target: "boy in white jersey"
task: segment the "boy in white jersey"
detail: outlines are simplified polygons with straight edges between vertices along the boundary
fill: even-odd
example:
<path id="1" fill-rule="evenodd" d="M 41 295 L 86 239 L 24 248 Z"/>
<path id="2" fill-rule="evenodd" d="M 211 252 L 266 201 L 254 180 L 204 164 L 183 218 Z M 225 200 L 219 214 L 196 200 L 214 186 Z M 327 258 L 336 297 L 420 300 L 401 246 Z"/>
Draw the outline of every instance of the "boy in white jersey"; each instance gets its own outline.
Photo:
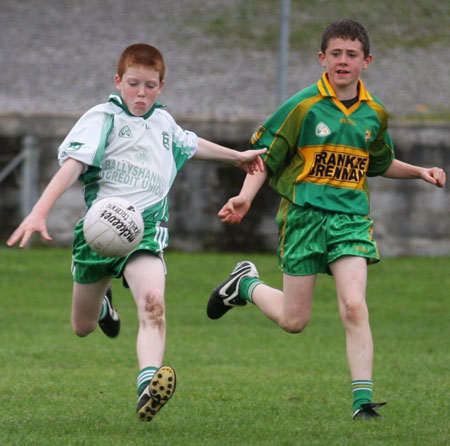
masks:
<path id="1" fill-rule="evenodd" d="M 159 224 L 168 220 L 168 194 L 177 173 L 189 158 L 224 162 L 235 165 L 250 174 L 263 169 L 260 156 L 265 150 L 235 151 L 200 138 L 193 133 L 180 128 L 169 113 L 156 101 L 164 86 L 165 65 L 162 54 L 155 48 L 146 44 L 134 44 L 125 49 L 120 57 L 114 81 L 118 94 L 112 94 L 107 103 L 96 106 L 85 113 L 75 125 L 59 148 L 60 167 L 29 214 L 10 237 L 6 244 L 12 246 L 19 242 L 21 248 L 25 246 L 34 232 L 39 232 L 44 240 L 51 241 L 46 224 L 46 217 L 58 198 L 79 179 L 84 183 L 84 197 L 88 209 L 95 201 L 108 196 L 119 196 L 131 200 L 142 213 L 146 224 L 142 243 L 130 254 L 121 258 L 105 258 L 91 250 L 84 239 L 81 220 L 76 226 L 73 247 L 73 279 L 72 328 L 78 336 L 83 337 L 94 331 L 98 323 L 108 337 L 118 336 L 121 321 L 112 306 L 110 279 L 123 277 L 124 284 L 129 287 L 137 305 L 139 324 L 137 343 L 137 353 L 140 370 L 138 377 L 138 419 L 149 422 L 174 393 L 176 384 L 175 372 L 170 366 L 162 366 L 166 333 L 164 296 L 166 271 L 162 252 L 168 244 L 168 230 Z"/>

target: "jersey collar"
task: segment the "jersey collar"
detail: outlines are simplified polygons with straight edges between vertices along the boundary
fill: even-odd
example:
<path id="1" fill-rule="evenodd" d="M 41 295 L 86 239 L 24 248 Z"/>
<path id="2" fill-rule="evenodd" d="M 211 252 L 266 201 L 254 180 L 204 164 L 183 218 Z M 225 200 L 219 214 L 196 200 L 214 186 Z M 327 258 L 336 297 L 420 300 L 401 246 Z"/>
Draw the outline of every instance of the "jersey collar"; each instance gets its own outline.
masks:
<path id="1" fill-rule="evenodd" d="M 129 110 L 126 104 L 118 93 L 110 93 L 108 101 L 112 102 L 118 106 L 123 110 L 130 116 L 135 116 Z M 144 119 L 146 119 L 152 115 L 153 111 L 157 108 L 161 108 L 165 107 L 164 105 L 158 102 L 155 102 L 155 103 L 152 107 L 145 115 L 139 116 L 137 117 L 140 117 Z"/>
<path id="2" fill-rule="evenodd" d="M 324 72 L 317 84 L 320 94 L 325 97 L 330 97 L 333 101 L 346 115 L 350 114 L 357 109 L 362 101 L 371 101 L 374 99 L 372 97 L 365 87 L 361 79 L 358 79 L 358 85 L 359 97 L 357 102 L 351 107 L 347 110 L 343 105 L 338 99 L 334 89 L 329 81 L 327 72 Z"/>

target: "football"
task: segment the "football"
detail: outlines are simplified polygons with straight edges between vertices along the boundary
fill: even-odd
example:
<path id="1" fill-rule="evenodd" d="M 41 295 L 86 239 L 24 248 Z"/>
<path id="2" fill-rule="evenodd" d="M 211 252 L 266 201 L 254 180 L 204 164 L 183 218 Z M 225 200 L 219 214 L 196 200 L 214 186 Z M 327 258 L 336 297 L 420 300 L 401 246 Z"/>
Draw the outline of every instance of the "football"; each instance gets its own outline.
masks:
<path id="1" fill-rule="evenodd" d="M 96 252 L 105 257 L 121 257 L 126 255 L 138 246 L 142 239 L 144 231 L 144 222 L 141 214 L 134 205 L 125 199 L 117 197 L 108 197 L 95 202 L 86 213 L 83 224 L 83 231 L 87 244 Z"/>

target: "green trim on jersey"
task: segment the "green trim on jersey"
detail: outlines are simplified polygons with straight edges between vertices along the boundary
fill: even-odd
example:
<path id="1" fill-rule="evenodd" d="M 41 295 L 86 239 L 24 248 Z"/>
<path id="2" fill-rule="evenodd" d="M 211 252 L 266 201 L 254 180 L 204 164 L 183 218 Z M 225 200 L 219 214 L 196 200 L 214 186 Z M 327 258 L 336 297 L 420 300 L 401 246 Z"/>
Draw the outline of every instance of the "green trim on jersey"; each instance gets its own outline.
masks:
<path id="1" fill-rule="evenodd" d="M 184 164 L 185 162 L 185 157 L 190 155 L 190 148 L 185 146 L 180 139 L 179 139 L 174 136 L 172 143 L 172 151 L 176 167 L 176 170 L 179 171 Z"/>
<path id="2" fill-rule="evenodd" d="M 110 113 L 105 113 L 101 131 L 101 135 L 92 165 L 88 167 L 87 171 L 80 176 L 80 180 L 85 183 L 84 190 L 85 201 L 88 208 L 91 206 L 92 202 L 96 199 L 99 188 L 98 183 L 100 176 L 103 155 L 107 144 L 107 140 L 114 126 L 114 115 Z"/>
<path id="3" fill-rule="evenodd" d="M 108 100 L 116 104 L 130 116 L 135 116 L 129 110 L 126 104 L 120 95 L 116 93 L 111 93 Z M 151 116 L 155 109 L 157 108 L 161 108 L 165 107 L 164 105 L 156 101 L 149 111 L 145 114 L 139 117 L 146 119 Z"/>
<path id="4" fill-rule="evenodd" d="M 92 165 L 96 167 L 101 167 L 101 163 L 103 156 L 104 151 L 106 147 L 107 140 L 113 128 L 114 124 L 114 115 L 110 113 L 105 113 L 104 120 L 102 125 L 100 141 L 97 149 L 95 155 Z"/>
<path id="5" fill-rule="evenodd" d="M 79 179 L 84 182 L 84 198 L 87 208 L 91 208 L 90 207 L 97 197 L 99 189 L 99 183 L 98 183 L 101 178 L 101 168 L 93 167 L 91 166 Z"/>
<path id="6" fill-rule="evenodd" d="M 163 200 L 148 208 L 142 213 L 144 220 L 150 219 L 150 220 L 166 222 L 168 220 L 169 212 L 169 201 L 167 195 Z"/>
<path id="7" fill-rule="evenodd" d="M 394 159 L 393 145 L 387 131 L 388 115 L 383 105 L 368 92 L 360 79 L 358 101 L 348 109 L 337 98 L 333 88 L 328 80 L 326 72 L 317 83 L 297 93 L 276 111 L 254 134 L 251 141 L 252 147 L 256 149 L 267 147 L 267 151 L 262 157 L 269 170 L 271 187 L 281 195 L 295 204 L 302 206 L 311 206 L 330 211 L 364 215 L 369 214 L 369 190 L 366 176 L 380 175 L 387 169 Z"/>

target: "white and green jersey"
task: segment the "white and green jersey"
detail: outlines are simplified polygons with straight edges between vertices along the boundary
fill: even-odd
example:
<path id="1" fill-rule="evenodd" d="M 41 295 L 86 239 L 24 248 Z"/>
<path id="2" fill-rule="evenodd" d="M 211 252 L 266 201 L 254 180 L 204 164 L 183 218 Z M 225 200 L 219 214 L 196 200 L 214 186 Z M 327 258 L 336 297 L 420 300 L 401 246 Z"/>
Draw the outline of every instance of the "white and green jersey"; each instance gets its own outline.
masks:
<path id="1" fill-rule="evenodd" d="M 58 158 L 61 165 L 70 157 L 85 164 L 86 168 L 80 178 L 84 185 L 84 198 L 88 208 L 97 200 L 110 196 L 118 196 L 129 200 L 143 213 L 144 217 L 157 221 L 168 221 L 168 193 L 178 172 L 187 160 L 194 156 L 198 143 L 198 138 L 193 132 L 187 131 L 178 126 L 171 115 L 163 109 L 161 104 L 156 103 L 146 115 L 138 117 L 131 114 L 119 95 L 111 94 L 108 102 L 91 108 L 81 117 L 59 147 Z"/>

